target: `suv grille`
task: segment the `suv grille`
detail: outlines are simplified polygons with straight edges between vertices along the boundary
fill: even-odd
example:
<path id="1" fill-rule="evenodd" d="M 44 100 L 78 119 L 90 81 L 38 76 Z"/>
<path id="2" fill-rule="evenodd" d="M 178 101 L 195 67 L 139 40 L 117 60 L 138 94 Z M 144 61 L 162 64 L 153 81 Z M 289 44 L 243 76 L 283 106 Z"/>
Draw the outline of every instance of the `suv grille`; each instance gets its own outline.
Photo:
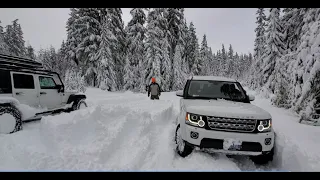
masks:
<path id="1" fill-rule="evenodd" d="M 211 116 L 207 116 L 208 127 L 213 130 L 235 131 L 242 132 L 254 132 L 256 128 L 256 126 L 257 120 L 253 119 L 245 119 L 233 118 L 217 117 Z"/>

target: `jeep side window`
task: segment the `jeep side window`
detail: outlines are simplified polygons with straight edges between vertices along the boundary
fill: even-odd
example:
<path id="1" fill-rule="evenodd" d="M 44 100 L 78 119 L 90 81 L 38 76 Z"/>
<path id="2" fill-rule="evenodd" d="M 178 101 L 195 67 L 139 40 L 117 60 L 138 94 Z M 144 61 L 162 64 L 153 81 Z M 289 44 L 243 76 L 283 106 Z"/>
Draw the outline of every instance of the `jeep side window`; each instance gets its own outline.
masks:
<path id="1" fill-rule="evenodd" d="M 17 89 L 33 89 L 35 88 L 33 76 L 32 75 L 20 74 L 13 74 L 14 88 Z"/>
<path id="2" fill-rule="evenodd" d="M 54 78 L 48 77 L 39 76 L 39 81 L 41 90 L 42 89 L 54 89 L 56 86 L 55 81 L 52 79 Z"/>
<path id="3" fill-rule="evenodd" d="M 12 92 L 11 80 L 10 71 L 0 70 L 1 83 L 0 84 L 0 94 L 11 94 Z"/>

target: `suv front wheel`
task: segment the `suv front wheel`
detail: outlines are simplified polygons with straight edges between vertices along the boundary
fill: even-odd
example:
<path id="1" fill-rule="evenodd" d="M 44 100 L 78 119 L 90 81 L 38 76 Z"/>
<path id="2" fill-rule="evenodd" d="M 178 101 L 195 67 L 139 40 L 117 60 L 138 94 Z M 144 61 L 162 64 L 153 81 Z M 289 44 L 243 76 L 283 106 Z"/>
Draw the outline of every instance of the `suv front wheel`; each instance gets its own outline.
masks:
<path id="1" fill-rule="evenodd" d="M 257 156 L 252 156 L 251 159 L 255 164 L 262 165 L 266 164 L 272 161 L 273 161 L 274 152 L 274 148 L 271 148 L 273 149 L 269 152 L 268 153 Z"/>
<path id="2" fill-rule="evenodd" d="M 21 114 L 19 110 L 15 107 L 10 105 L 0 105 L 0 134 L 8 134 L 16 132 L 22 130 L 22 125 Z"/>
<path id="3" fill-rule="evenodd" d="M 175 137 L 176 147 L 177 152 L 181 157 L 185 157 L 192 153 L 193 149 L 193 147 L 187 144 L 182 138 L 180 125 L 178 125 L 176 129 Z"/>

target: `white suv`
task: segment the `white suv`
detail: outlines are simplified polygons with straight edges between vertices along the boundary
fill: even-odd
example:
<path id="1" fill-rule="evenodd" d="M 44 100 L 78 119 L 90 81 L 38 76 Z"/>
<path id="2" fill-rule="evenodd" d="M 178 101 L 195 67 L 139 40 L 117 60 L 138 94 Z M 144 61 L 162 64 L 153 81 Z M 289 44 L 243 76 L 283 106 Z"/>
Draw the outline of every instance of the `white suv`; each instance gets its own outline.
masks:
<path id="1" fill-rule="evenodd" d="M 249 155 L 255 163 L 263 164 L 273 160 L 275 136 L 273 129 L 271 125 L 272 119 L 270 114 L 257 106 L 255 106 L 249 103 L 254 100 L 254 96 L 248 95 L 239 82 L 229 78 L 210 76 L 192 76 L 187 82 L 183 91 L 178 91 L 175 95 L 182 97 L 180 101 L 180 112 L 177 119 L 177 126 L 175 134 L 175 139 L 177 147 L 177 151 L 180 156 L 184 157 L 189 155 L 195 147 L 202 149 L 207 149 L 213 152 L 217 152 L 236 155 Z"/>
<path id="2" fill-rule="evenodd" d="M 0 54 L 0 75 L 1 79 L 0 84 L 0 133 L 12 133 L 22 129 L 22 122 L 39 119 L 45 115 L 51 115 L 63 112 L 70 112 L 87 106 L 85 101 L 86 97 L 84 94 L 65 92 L 63 83 L 57 73 L 45 70 L 42 68 L 42 64 L 35 61 L 19 57 L 17 57 Z M 39 112 L 33 115 L 30 108 L 23 107 L 21 104 L 36 108 L 41 107 L 41 109 L 46 109 L 46 111 Z"/>

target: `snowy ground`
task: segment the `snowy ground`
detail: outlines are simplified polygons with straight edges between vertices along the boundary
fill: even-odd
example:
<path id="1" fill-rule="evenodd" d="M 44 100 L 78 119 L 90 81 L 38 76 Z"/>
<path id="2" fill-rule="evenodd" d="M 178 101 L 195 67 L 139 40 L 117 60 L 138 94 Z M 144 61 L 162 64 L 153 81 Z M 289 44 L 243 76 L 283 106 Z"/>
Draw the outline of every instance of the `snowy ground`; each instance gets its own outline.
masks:
<path id="1" fill-rule="evenodd" d="M 298 118 L 288 111 L 271 106 L 269 101 L 257 96 L 253 103 L 270 112 L 273 117 L 273 125 L 277 135 L 277 147 L 275 161 L 265 166 L 255 166 L 252 161 L 245 157 L 239 157 L 229 158 L 222 154 L 212 154 L 196 151 L 186 158 L 179 157 L 174 150 L 174 142 L 175 118 L 178 111 L 179 98 L 173 93 L 163 93 L 160 101 L 150 101 L 145 94 L 136 94 L 128 92 L 122 93 L 110 93 L 96 89 L 88 89 L 87 92 L 89 108 L 67 114 L 44 117 L 41 121 L 24 124 L 24 130 L 17 133 L 8 135 L 0 135 L 0 170 L 92 170 L 96 171 L 109 170 L 169 171 L 183 170 L 194 171 L 267 171 L 320 171 L 320 127 L 309 126 L 298 123 Z"/>

